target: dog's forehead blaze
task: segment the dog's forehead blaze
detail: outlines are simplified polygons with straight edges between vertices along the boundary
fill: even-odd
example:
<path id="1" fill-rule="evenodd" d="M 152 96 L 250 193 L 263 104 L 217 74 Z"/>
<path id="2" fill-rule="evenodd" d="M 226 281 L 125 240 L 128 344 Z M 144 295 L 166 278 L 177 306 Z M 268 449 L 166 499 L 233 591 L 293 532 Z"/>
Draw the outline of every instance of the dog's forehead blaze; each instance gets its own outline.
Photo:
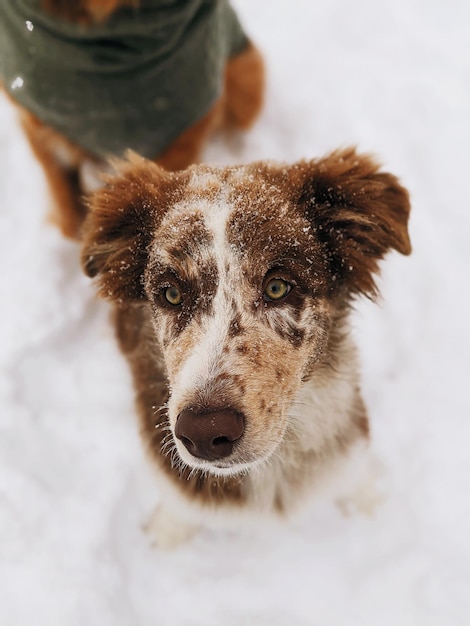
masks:
<path id="1" fill-rule="evenodd" d="M 198 210 L 189 211 L 178 207 L 169 211 L 160 225 L 154 236 L 154 241 L 152 258 L 178 273 L 194 273 L 199 265 L 204 265 L 210 256 L 213 244 L 213 235 L 207 227 L 202 212 Z"/>

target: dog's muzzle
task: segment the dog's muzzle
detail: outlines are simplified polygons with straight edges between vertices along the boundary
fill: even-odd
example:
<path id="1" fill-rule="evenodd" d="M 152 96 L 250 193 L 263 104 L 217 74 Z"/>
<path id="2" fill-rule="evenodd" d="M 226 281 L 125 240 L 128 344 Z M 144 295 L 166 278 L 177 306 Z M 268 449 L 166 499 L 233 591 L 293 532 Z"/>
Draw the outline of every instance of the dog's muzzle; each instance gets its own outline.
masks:
<path id="1" fill-rule="evenodd" d="M 190 454 L 197 458 L 213 461 L 225 458 L 231 455 L 236 442 L 240 440 L 244 431 L 244 415 L 230 408 L 218 409 L 198 412 L 189 408 L 182 410 L 177 419 L 175 429 L 175 435 L 183 444 Z"/>

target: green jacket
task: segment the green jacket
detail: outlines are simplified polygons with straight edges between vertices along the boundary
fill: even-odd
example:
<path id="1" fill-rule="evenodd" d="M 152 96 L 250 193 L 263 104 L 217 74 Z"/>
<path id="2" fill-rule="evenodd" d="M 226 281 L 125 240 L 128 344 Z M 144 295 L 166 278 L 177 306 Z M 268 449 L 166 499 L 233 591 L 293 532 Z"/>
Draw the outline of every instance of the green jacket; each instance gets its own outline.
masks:
<path id="1" fill-rule="evenodd" d="M 227 59 L 243 50 L 248 41 L 228 0 L 141 0 L 139 9 L 121 8 L 103 24 L 83 26 L 60 20 L 40 10 L 41 0 L 0 0 L 0 80 L 14 99 L 44 122 L 96 156 L 120 155 L 128 147 L 147 157 L 156 157 L 180 134 L 203 116 L 221 94 L 225 66 Z"/>

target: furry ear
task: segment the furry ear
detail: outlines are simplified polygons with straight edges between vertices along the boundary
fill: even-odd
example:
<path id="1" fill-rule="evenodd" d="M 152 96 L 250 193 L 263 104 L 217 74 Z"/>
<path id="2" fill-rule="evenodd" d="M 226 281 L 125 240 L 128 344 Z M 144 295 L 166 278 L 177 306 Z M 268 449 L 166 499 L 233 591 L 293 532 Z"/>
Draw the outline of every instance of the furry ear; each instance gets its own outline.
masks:
<path id="1" fill-rule="evenodd" d="M 166 210 L 165 196 L 168 185 L 173 176 L 155 164 L 129 152 L 126 160 L 111 162 L 117 174 L 104 177 L 107 185 L 89 197 L 89 211 L 83 227 L 81 265 L 88 276 L 97 279 L 100 295 L 108 299 L 132 301 L 146 298 L 142 282 L 150 246 L 155 228 Z"/>
<path id="2" fill-rule="evenodd" d="M 346 285 L 350 293 L 361 293 L 372 298 L 378 294 L 373 274 L 378 273 L 378 261 L 392 248 L 405 255 L 411 254 L 411 247 L 407 227 L 410 206 L 408 193 L 393 175 L 379 171 L 379 166 L 370 156 L 357 154 L 354 148 L 334 152 L 323 159 L 301 164 L 303 182 L 297 201 L 305 211 L 318 237 L 326 247 L 327 260 L 334 282 Z"/>

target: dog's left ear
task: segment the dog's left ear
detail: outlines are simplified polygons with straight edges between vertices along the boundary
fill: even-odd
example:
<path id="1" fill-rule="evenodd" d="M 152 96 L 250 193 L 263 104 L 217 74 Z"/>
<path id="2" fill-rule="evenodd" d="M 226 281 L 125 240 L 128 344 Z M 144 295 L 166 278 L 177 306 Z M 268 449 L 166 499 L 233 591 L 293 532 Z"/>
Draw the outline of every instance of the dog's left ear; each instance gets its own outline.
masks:
<path id="1" fill-rule="evenodd" d="M 295 200 L 305 212 L 317 235 L 325 247 L 327 263 L 335 284 L 344 284 L 352 295 L 358 292 L 373 298 L 377 293 L 374 276 L 378 271 L 378 261 L 392 248 L 405 255 L 411 254 L 411 246 L 407 229 L 410 205 L 408 192 L 400 184 L 395 176 L 379 171 L 379 165 L 368 155 L 358 155 L 353 148 L 335 152 L 323 159 L 301 163 L 295 175 L 300 193 Z"/>
<path id="2" fill-rule="evenodd" d="M 135 301 L 145 298 L 143 278 L 154 231 L 167 208 L 165 191 L 172 179 L 172 175 L 153 163 L 129 152 L 126 160 L 113 162 L 117 174 L 105 177 L 106 185 L 89 198 L 89 210 L 82 230 L 82 267 L 89 277 L 96 278 L 100 295 L 108 299 L 119 301 Z"/>

